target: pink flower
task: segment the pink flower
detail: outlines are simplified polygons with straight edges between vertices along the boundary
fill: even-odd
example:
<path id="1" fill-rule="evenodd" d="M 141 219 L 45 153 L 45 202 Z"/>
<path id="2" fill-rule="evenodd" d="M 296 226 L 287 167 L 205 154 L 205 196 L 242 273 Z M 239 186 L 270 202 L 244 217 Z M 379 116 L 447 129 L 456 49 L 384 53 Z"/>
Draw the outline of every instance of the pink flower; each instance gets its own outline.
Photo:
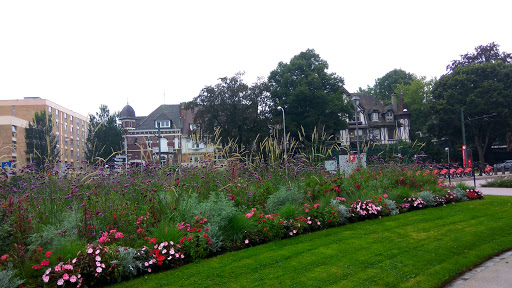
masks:
<path id="1" fill-rule="evenodd" d="M 115 235 L 115 239 L 122 238 L 124 237 L 124 234 L 121 232 L 117 232 Z"/>
<path id="2" fill-rule="evenodd" d="M 245 215 L 246 217 L 247 218 L 251 218 L 254 214 L 254 212 L 250 212 Z"/>
<path id="3" fill-rule="evenodd" d="M 308 211 L 309 213 L 309 209 L 305 209 L 306 214 Z"/>
<path id="4" fill-rule="evenodd" d="M 102 268 L 101 267 L 97 267 L 96 270 L 97 273 L 101 273 L 102 272 Z"/>
<path id="5" fill-rule="evenodd" d="M 96 261 L 101 261 L 101 258 L 98 254 L 95 258 Z"/>
<path id="6" fill-rule="evenodd" d="M 320 204 L 314 204 L 314 208 L 317 209 L 318 208 Z"/>
<path id="7" fill-rule="evenodd" d="M 72 275 L 69 280 L 70 282 L 75 283 L 77 279 L 78 278 L 74 275 Z"/>
<path id="8" fill-rule="evenodd" d="M 249 240 L 247 238 L 245 241 L 245 244 L 248 244 L 249 242 Z"/>
<path id="9" fill-rule="evenodd" d="M 2 262 L 8 259 L 9 257 L 9 255 L 7 254 L 5 254 L 0 257 L 0 262 Z"/>
<path id="10" fill-rule="evenodd" d="M 42 276 L 42 278 L 43 282 L 48 283 L 49 281 L 49 276 L 45 274 L 45 275 Z"/>
<path id="11" fill-rule="evenodd" d="M 384 194 L 383 197 L 386 198 L 389 196 L 386 194 Z"/>
<path id="12" fill-rule="evenodd" d="M 69 274 L 65 273 L 62 277 L 64 280 L 68 280 L 69 278 Z"/>
<path id="13" fill-rule="evenodd" d="M 93 253 L 93 249 L 91 248 L 90 247 L 87 251 L 88 255 L 89 254 Z"/>
<path id="14" fill-rule="evenodd" d="M 64 284 L 64 279 L 60 278 L 57 282 L 57 286 L 58 285 L 60 286 Z"/>

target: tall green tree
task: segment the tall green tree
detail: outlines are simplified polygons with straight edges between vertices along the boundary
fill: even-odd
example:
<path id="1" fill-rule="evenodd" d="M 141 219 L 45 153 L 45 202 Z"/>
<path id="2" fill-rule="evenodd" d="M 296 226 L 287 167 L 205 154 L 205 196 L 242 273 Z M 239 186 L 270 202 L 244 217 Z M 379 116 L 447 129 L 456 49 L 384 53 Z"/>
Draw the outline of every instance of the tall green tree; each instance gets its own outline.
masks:
<path id="1" fill-rule="evenodd" d="M 495 62 L 512 63 L 512 53 L 500 52 L 498 44 L 492 42 L 487 45 L 481 45 L 476 47 L 474 53 L 467 53 L 463 55 L 460 55 L 461 59 L 459 60 L 453 60 L 451 64 L 447 66 L 447 71 L 454 71 L 456 68 L 465 66 L 470 64 L 477 63 L 488 63 Z"/>
<path id="2" fill-rule="evenodd" d="M 285 110 L 285 115 L 287 132 L 293 137 L 304 130 L 305 135 L 311 135 L 315 128 L 325 131 L 328 135 L 333 135 L 347 127 L 346 116 L 352 113 L 352 105 L 345 100 L 344 95 L 346 91 L 343 86 L 344 82 L 343 78 L 327 71 L 329 67 L 327 61 L 323 60 L 313 49 L 309 49 L 293 57 L 289 63 L 280 62 L 275 70 L 271 71 L 268 81 L 271 86 L 271 94 L 275 123 L 282 123 L 281 112 L 276 109 L 280 106 Z"/>
<path id="3" fill-rule="evenodd" d="M 27 163 L 34 163 L 35 167 L 40 167 L 48 163 L 53 168 L 58 159 L 57 140 L 56 135 L 52 133 L 53 128 L 52 121 L 52 114 L 47 114 L 45 110 L 35 113 L 32 121 L 26 129 L 25 127 L 25 133 L 26 151 Z"/>
<path id="4" fill-rule="evenodd" d="M 446 139 L 450 146 L 460 145 L 462 140 L 460 109 L 463 108 L 466 122 L 465 128 L 468 141 L 468 145 L 475 147 L 482 165 L 485 161 L 485 153 L 495 140 L 504 139 L 507 132 L 511 130 L 512 100 L 512 64 L 496 61 L 497 62 L 472 63 L 457 67 L 452 72 L 442 76 L 435 84 L 432 92 L 433 102 L 432 109 L 433 115 L 429 126 L 430 132 L 439 139 Z"/>
<path id="5" fill-rule="evenodd" d="M 410 113 L 411 140 L 418 140 L 427 133 L 426 126 L 426 121 L 431 118 L 432 113 L 430 108 L 432 104 L 432 88 L 436 80 L 436 79 L 427 80 L 425 76 L 418 77 L 414 76 L 414 79 L 408 84 L 400 84 L 396 86 L 394 93 L 398 95 L 401 94 Z"/>
<path id="6" fill-rule="evenodd" d="M 201 91 L 189 104 L 189 109 L 196 109 L 194 121 L 199 125 L 204 133 L 213 135 L 218 129 L 221 143 L 227 144 L 233 141 L 240 147 L 250 150 L 252 145 L 259 135 L 265 136 L 268 135 L 268 119 L 269 103 L 268 84 L 264 81 L 260 79 L 251 86 L 247 85 L 242 79 L 244 72 L 238 72 L 234 76 L 220 78 L 220 83 L 213 86 L 206 86 Z"/>
<path id="7" fill-rule="evenodd" d="M 111 114 L 107 106 L 105 105 L 100 105 L 99 110 L 95 115 L 89 114 L 88 133 L 85 145 L 85 158 L 91 163 L 95 163 L 101 159 L 107 162 L 111 157 L 111 156 L 122 149 L 122 133 L 121 129 L 118 125 L 118 114 Z"/>
<path id="8" fill-rule="evenodd" d="M 373 96 L 378 99 L 387 104 L 391 102 L 391 95 L 396 92 L 398 85 L 410 85 L 414 81 L 416 77 L 412 74 L 405 71 L 401 69 L 395 69 L 385 74 L 383 77 L 376 79 L 373 88 L 368 87 L 367 90 L 373 93 Z"/>

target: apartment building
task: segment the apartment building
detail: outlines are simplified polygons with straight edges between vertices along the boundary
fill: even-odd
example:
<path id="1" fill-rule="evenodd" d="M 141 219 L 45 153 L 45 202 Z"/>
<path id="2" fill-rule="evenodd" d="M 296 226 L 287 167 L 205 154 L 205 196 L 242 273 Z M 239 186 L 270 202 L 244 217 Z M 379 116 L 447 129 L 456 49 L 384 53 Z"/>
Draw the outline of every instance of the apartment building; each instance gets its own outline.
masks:
<path id="1" fill-rule="evenodd" d="M 53 131 L 57 136 L 57 148 L 60 154 L 60 169 L 68 164 L 74 167 L 78 167 L 83 159 L 85 159 L 85 143 L 87 135 L 88 118 L 84 116 L 60 105 L 48 100 L 35 97 L 13 100 L 0 100 L 0 160 L 4 162 L 8 161 L 12 162 L 14 166 L 20 167 L 26 164 L 27 159 L 25 153 L 26 148 L 25 139 L 25 129 L 33 119 L 35 112 L 39 112 L 45 110 L 48 115 L 51 115 L 53 127 Z"/>

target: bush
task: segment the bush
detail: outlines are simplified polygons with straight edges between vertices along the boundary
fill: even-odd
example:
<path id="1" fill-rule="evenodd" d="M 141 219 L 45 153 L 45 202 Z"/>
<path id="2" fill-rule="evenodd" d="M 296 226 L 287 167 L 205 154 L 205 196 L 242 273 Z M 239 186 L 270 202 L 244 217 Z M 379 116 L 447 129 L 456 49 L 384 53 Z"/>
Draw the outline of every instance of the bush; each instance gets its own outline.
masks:
<path id="1" fill-rule="evenodd" d="M 290 187 L 280 186 L 279 189 L 275 193 L 270 196 L 267 202 L 267 209 L 269 213 L 276 213 L 279 209 L 287 204 L 300 205 L 303 201 L 305 194 L 302 184 L 297 184 Z"/>
<path id="2" fill-rule="evenodd" d="M 11 288 L 15 288 L 19 286 L 19 285 L 23 283 L 23 281 L 18 278 L 13 276 L 16 274 L 17 270 L 12 268 L 12 263 L 9 263 L 5 269 L 4 270 L 0 270 L 0 287 Z"/>
<path id="3" fill-rule="evenodd" d="M 467 201 L 468 199 L 467 195 L 465 190 L 458 188 L 456 188 L 451 192 L 456 195 L 456 201 L 458 202 Z"/>

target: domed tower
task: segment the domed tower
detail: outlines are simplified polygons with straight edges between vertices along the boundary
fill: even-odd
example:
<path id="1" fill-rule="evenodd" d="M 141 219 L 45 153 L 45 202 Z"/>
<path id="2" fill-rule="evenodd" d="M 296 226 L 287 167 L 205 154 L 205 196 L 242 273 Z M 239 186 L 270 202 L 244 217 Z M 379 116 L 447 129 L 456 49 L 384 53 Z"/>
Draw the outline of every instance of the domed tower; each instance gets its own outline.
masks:
<path id="1" fill-rule="evenodd" d="M 123 130 L 128 130 L 135 129 L 136 127 L 136 118 L 134 109 L 129 105 L 128 104 L 121 110 L 119 119 L 121 122 L 121 126 Z"/>

